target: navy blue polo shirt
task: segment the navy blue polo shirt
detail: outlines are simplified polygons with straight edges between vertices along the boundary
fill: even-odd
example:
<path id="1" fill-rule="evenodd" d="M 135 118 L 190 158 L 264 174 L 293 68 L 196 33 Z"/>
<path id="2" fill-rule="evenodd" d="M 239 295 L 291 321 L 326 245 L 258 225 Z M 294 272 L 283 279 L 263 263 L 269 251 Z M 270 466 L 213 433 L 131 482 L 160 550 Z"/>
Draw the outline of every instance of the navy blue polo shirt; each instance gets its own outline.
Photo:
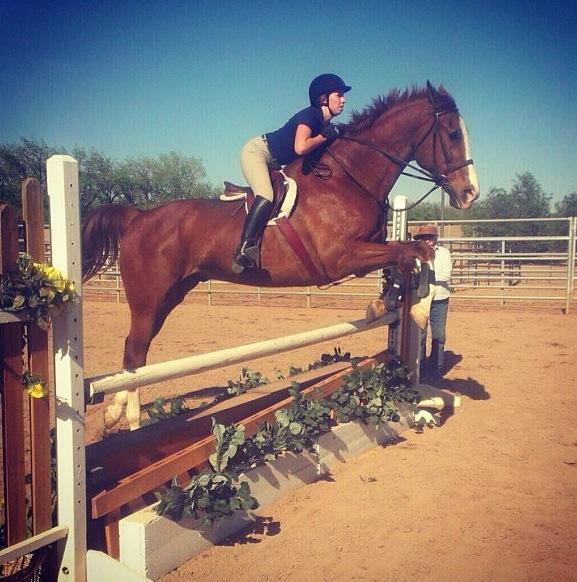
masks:
<path id="1" fill-rule="evenodd" d="M 320 108 L 310 106 L 300 111 L 290 118 L 286 124 L 278 130 L 265 134 L 270 152 L 274 159 L 282 165 L 288 164 L 299 157 L 294 150 L 294 144 L 297 127 L 302 124 L 308 126 L 311 130 L 311 137 L 314 137 L 320 133 L 324 126 L 324 118 Z"/>

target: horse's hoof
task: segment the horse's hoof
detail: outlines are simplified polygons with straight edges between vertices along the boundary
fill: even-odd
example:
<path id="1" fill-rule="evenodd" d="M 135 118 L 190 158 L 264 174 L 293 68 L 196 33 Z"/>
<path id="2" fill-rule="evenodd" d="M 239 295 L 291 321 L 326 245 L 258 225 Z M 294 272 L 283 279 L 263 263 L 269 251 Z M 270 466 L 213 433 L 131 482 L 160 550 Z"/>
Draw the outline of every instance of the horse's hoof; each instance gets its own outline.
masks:
<path id="1" fill-rule="evenodd" d="M 416 304 L 411 307 L 410 313 L 412 318 L 420 329 L 424 331 L 427 327 L 429 318 L 426 309 L 420 304 Z"/>
<path id="2" fill-rule="evenodd" d="M 372 300 L 370 301 L 366 311 L 366 317 L 365 319 L 366 323 L 371 323 L 379 319 L 384 316 L 387 312 L 384 301 L 379 299 L 380 300 Z"/>
<path id="3" fill-rule="evenodd" d="M 232 266 L 232 272 L 238 275 L 239 275 L 244 271 L 245 267 L 239 263 L 235 261 L 233 261 Z"/>
<path id="4" fill-rule="evenodd" d="M 429 292 L 430 266 L 427 263 L 423 263 L 418 275 L 418 282 L 417 295 L 420 300 L 428 296 Z"/>
<path id="5" fill-rule="evenodd" d="M 112 428 L 120 421 L 124 412 L 125 406 L 112 403 L 105 411 L 104 414 L 104 423 L 105 427 L 103 433 L 105 434 L 109 433 Z"/>

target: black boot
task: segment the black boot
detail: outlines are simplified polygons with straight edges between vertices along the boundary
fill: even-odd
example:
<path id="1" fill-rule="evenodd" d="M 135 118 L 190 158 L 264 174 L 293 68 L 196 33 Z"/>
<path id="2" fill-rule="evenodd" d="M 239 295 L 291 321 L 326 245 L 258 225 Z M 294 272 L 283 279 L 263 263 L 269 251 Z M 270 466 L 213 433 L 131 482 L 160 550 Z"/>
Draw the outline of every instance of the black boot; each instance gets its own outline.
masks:
<path id="1" fill-rule="evenodd" d="M 271 213 L 273 203 L 261 196 L 256 196 L 253 204 L 246 218 L 241 238 L 241 242 L 234 255 L 232 267 L 233 272 L 239 274 L 243 272 L 245 268 L 252 269 L 256 267 L 258 258 L 259 251 L 258 242 Z"/>

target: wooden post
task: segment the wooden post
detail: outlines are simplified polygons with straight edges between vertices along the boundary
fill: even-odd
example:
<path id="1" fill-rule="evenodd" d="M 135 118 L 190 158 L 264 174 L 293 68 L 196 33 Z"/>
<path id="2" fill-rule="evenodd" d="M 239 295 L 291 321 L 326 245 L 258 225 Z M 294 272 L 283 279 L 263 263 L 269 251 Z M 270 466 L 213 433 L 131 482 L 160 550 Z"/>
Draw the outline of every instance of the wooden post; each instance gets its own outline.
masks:
<path id="1" fill-rule="evenodd" d="M 24 439 L 23 405 L 24 400 L 21 376 L 23 372 L 22 357 L 23 323 L 0 323 L 0 385 L 2 397 L 3 464 L 5 497 L 5 518 L 8 546 L 21 541 L 26 537 Z M 18 226 L 16 209 L 3 204 L 0 208 L 0 273 L 4 274 L 15 268 L 18 255 Z"/>
<path id="2" fill-rule="evenodd" d="M 408 199 L 404 196 L 396 196 L 393 201 L 392 209 L 393 213 L 392 220 L 392 231 L 391 238 L 395 241 L 406 241 L 408 236 L 408 218 L 406 210 Z M 403 339 L 410 316 L 407 307 L 408 301 L 405 301 L 401 310 L 401 317 L 399 321 L 389 328 L 388 344 L 391 351 L 400 357 L 405 361 L 403 350 Z"/>
<path id="3" fill-rule="evenodd" d="M 69 535 L 64 547 L 60 546 L 62 560 L 58 580 L 62 582 L 84 582 L 86 578 L 86 476 L 85 453 L 82 322 L 81 287 L 81 255 L 78 177 L 78 163 L 71 156 L 52 156 L 47 163 L 48 194 L 50 202 L 52 259 L 53 266 L 74 283 L 78 296 L 78 302 L 68 305 L 52 322 L 54 350 L 54 364 L 56 399 L 58 519 L 58 524 L 69 528 Z"/>
<path id="4" fill-rule="evenodd" d="M 50 417 L 49 396 L 41 398 L 30 398 L 30 422 L 31 450 L 33 535 L 39 534 L 51 528 L 52 524 Z M 26 252 L 38 263 L 45 263 L 44 222 L 43 195 L 39 181 L 33 177 L 23 181 L 22 190 L 23 217 L 25 228 Z M 48 351 L 48 332 L 43 330 L 34 322 L 28 322 L 28 366 L 31 373 L 38 375 L 52 387 L 54 382 L 49 382 Z"/>

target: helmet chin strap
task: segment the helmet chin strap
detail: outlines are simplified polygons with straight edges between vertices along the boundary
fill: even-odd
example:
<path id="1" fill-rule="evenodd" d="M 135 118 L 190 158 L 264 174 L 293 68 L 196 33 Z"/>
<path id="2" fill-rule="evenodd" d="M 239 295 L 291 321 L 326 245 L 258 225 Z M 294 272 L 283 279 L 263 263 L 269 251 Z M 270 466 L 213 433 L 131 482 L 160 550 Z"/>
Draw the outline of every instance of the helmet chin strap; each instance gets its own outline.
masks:
<path id="1" fill-rule="evenodd" d="M 329 100 L 327 95 L 325 102 L 321 104 L 321 108 L 326 107 L 328 111 L 330 116 L 328 120 L 329 121 L 337 115 L 333 113 L 329 105 Z"/>

